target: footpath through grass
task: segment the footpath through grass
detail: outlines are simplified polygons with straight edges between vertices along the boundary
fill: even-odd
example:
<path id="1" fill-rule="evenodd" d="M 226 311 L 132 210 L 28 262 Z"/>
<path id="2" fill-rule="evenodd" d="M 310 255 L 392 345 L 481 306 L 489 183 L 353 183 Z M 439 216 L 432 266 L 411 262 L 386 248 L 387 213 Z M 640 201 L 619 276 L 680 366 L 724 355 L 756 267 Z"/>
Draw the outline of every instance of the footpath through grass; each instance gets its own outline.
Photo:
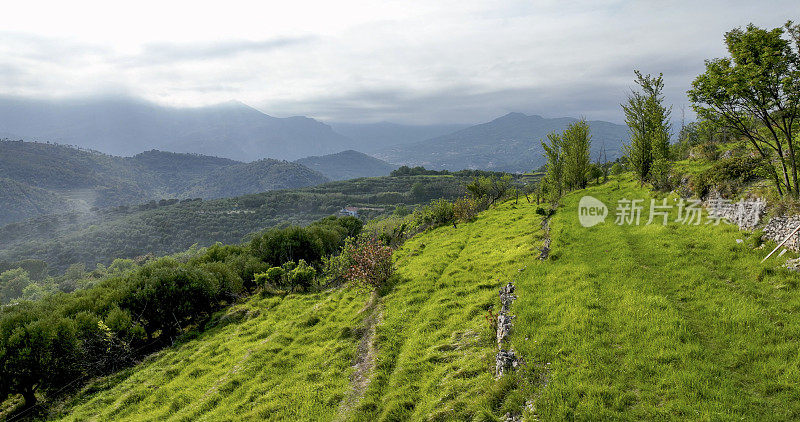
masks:
<path id="1" fill-rule="evenodd" d="M 798 420 L 800 414 L 800 275 L 777 267 L 787 258 L 758 262 L 771 248 L 754 250 L 749 234 L 728 225 L 684 225 L 677 223 L 645 225 L 650 207 L 650 193 L 631 182 L 612 182 L 566 196 L 552 222 L 552 260 L 528 267 L 520 279 L 514 311 L 518 317 L 512 342 L 528 363 L 529 382 L 526 394 L 532 397 L 534 412 L 542 420 L 665 420 Z M 610 207 L 606 222 L 587 229 L 578 221 L 578 200 L 584 195 L 594 196 Z M 621 198 L 645 198 L 641 225 L 615 225 L 614 209 Z"/>

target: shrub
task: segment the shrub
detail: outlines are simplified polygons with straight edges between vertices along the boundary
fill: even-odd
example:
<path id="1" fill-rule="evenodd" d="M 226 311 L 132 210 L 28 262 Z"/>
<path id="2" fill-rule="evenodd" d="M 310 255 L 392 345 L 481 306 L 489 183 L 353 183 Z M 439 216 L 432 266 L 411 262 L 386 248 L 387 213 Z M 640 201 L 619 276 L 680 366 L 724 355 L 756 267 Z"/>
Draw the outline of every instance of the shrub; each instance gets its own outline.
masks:
<path id="1" fill-rule="evenodd" d="M 750 157 L 733 157 L 718 161 L 705 171 L 693 176 L 690 182 L 690 187 L 695 194 L 699 197 L 705 197 L 714 190 L 724 197 L 732 197 L 739 193 L 740 191 L 747 183 L 767 177 L 768 171 L 764 162 L 762 159 Z"/>
<path id="2" fill-rule="evenodd" d="M 379 290 L 393 274 L 392 249 L 384 245 L 379 239 L 369 238 L 354 242 L 348 243 L 342 251 L 342 261 L 349 264 L 342 277 L 351 287 L 369 291 Z"/>
<path id="3" fill-rule="evenodd" d="M 299 260 L 295 268 L 286 274 L 289 285 L 294 289 L 299 289 L 303 291 L 309 291 L 313 285 L 314 280 L 316 276 L 316 271 L 313 267 L 309 265 L 303 260 Z"/>
<path id="4" fill-rule="evenodd" d="M 265 272 L 260 273 L 255 276 L 255 281 L 258 286 L 263 287 L 267 287 L 268 285 L 274 287 L 282 287 L 284 284 L 284 280 L 286 272 L 283 268 L 279 267 L 272 267 Z"/>
<path id="5" fill-rule="evenodd" d="M 480 203 L 473 198 L 463 197 L 456 200 L 453 204 L 453 209 L 454 217 L 457 221 L 466 222 L 472 221 L 477 215 L 480 210 Z"/>
<path id="6" fill-rule="evenodd" d="M 667 191 L 671 190 L 673 184 L 672 181 L 672 170 L 671 163 L 669 160 L 661 158 L 654 161 L 650 170 L 650 180 L 656 190 Z"/>

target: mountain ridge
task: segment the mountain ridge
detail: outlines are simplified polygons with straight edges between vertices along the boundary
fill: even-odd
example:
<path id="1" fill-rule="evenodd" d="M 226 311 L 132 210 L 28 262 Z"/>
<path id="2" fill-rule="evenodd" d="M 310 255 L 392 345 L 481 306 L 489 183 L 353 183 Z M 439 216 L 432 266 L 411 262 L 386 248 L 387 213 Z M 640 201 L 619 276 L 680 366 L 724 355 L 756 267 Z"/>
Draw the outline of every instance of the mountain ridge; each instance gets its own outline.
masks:
<path id="1" fill-rule="evenodd" d="M 387 148 L 375 154 L 376 157 L 394 164 L 413 166 L 423 166 L 434 169 L 457 170 L 466 168 L 516 172 L 525 172 L 537 169 L 545 162 L 541 142 L 550 131 L 563 131 L 569 124 L 580 120 L 571 117 L 547 118 L 537 115 L 527 115 L 517 112 L 512 112 L 487 122 L 476 125 L 445 135 L 409 144 Z M 621 145 L 627 137 L 627 127 L 609 122 L 593 120 L 589 122 L 593 139 L 591 152 L 593 160 L 605 148 L 608 161 L 621 157 Z"/>
<path id="2" fill-rule="evenodd" d="M 315 185 L 329 181 L 323 175 L 300 164 L 281 160 L 267 159 L 246 163 L 224 158 L 153 150 L 142 152 L 131 157 L 121 157 L 57 144 L 0 140 L 0 179 L 7 181 L 0 184 L 0 197 L 6 198 L 0 219 L 0 225 L 62 210 L 129 205 L 158 199 L 199 197 L 209 199 L 241 195 L 276 189 L 297 188 Z"/>

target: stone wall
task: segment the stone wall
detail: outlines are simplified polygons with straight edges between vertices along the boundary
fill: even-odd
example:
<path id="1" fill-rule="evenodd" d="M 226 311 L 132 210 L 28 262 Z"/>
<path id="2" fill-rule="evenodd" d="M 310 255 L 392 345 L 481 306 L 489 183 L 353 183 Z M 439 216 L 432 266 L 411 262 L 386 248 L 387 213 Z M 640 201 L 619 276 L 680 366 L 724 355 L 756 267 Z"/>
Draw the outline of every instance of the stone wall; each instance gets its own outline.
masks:
<path id="1" fill-rule="evenodd" d="M 788 217 L 772 217 L 763 228 L 764 239 L 772 240 L 777 242 L 781 242 L 793 231 L 800 225 L 800 216 L 792 216 Z M 800 233 L 795 233 L 784 245 L 786 248 L 796 252 L 800 252 Z"/>

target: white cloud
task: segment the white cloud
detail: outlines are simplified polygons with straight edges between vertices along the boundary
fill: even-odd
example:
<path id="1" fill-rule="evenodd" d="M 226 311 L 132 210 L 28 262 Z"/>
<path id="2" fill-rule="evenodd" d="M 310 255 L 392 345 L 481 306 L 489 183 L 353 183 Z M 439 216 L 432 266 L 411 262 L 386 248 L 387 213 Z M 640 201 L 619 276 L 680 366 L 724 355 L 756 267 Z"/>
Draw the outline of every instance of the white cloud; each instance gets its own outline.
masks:
<path id="1" fill-rule="evenodd" d="M 568 115 L 622 121 L 618 104 L 623 101 L 635 68 L 652 73 L 664 72 L 669 101 L 679 106 L 686 103 L 685 92 L 691 79 L 702 70 L 704 59 L 723 55 L 722 35 L 726 30 L 752 22 L 769 28 L 782 24 L 797 7 L 793 1 L 775 1 L 768 7 L 749 1 L 524 1 L 504 2 L 474 1 L 363 1 L 326 2 L 252 2 L 230 1 L 213 3 L 148 1 L 127 4 L 122 8 L 112 2 L 20 2 L 4 9 L 4 32 L 0 34 L 0 53 L 5 60 L 0 70 L 0 94 L 45 97 L 121 92 L 172 105 L 202 105 L 236 98 L 276 115 L 304 114 L 326 119 L 347 120 L 395 120 L 408 122 L 483 121 L 508 110 L 551 116 Z"/>

